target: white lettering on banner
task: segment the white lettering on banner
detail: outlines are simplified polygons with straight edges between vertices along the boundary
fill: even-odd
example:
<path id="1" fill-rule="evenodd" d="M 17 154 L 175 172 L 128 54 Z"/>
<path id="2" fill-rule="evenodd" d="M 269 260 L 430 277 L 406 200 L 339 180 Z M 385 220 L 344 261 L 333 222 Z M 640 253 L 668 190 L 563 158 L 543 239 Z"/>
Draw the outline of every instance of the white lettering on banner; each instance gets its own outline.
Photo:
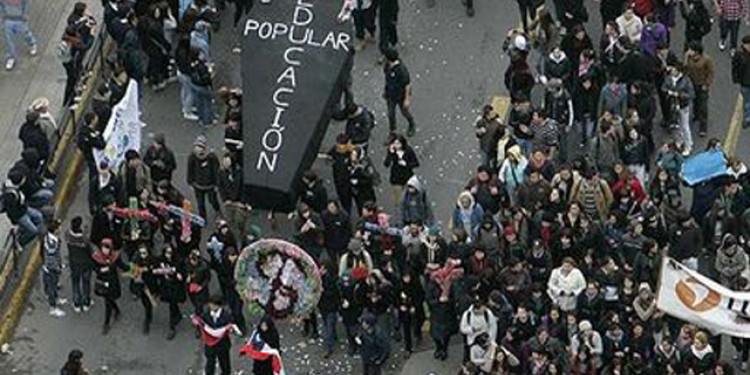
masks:
<path id="1" fill-rule="evenodd" d="M 272 95 L 272 101 L 275 107 L 275 115 L 270 125 L 265 131 L 260 141 L 261 149 L 256 166 L 256 170 L 265 170 L 274 173 L 279 156 L 277 152 L 283 147 L 284 133 L 283 116 L 289 106 L 297 85 L 297 68 L 301 67 L 306 51 L 303 45 L 318 48 L 328 48 L 338 51 L 348 52 L 351 37 L 348 33 L 331 31 L 318 34 L 317 40 L 315 30 L 311 27 L 315 17 L 313 4 L 301 0 L 297 0 L 292 17 L 291 23 L 260 21 L 251 18 L 246 21 L 243 33 L 245 37 L 256 37 L 260 40 L 269 40 L 286 39 L 291 45 L 283 52 L 283 58 L 286 66 L 276 79 L 277 86 Z"/>

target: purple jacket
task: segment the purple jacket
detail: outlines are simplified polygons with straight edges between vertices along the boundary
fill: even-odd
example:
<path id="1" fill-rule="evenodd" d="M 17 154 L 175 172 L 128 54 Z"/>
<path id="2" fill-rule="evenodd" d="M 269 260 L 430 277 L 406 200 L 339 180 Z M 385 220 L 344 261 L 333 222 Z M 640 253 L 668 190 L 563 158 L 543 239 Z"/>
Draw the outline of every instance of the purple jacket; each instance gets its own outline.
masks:
<path id="1" fill-rule="evenodd" d="M 640 43 L 641 47 L 641 52 L 646 55 L 654 56 L 659 45 L 668 41 L 668 30 L 662 23 L 655 23 L 653 24 L 645 25 L 642 30 Z"/>

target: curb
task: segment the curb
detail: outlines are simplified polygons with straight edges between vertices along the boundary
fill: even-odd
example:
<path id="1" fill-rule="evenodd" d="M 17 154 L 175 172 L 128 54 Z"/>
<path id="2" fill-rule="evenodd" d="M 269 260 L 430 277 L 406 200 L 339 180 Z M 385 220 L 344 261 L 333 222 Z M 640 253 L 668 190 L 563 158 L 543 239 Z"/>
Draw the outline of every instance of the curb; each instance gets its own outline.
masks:
<path id="1" fill-rule="evenodd" d="M 17 325 L 24 310 L 27 297 L 30 293 L 42 263 L 41 251 L 39 241 L 35 240 L 29 248 L 29 259 L 14 289 L 6 291 L 11 295 L 0 321 L 0 344 L 9 343 L 12 339 Z M 101 79 L 101 71 L 104 63 L 103 58 L 112 46 L 111 40 L 107 38 L 104 42 L 103 53 L 91 69 L 89 82 L 86 83 L 86 89 L 82 94 L 82 99 L 72 115 L 68 117 L 63 129 L 58 146 L 51 160 L 55 170 L 60 169 L 62 161 L 73 140 L 76 128 L 76 121 L 88 108 L 89 102 Z M 62 181 L 53 201 L 56 218 L 62 218 L 66 216 L 70 197 L 77 183 L 79 171 L 83 160 L 82 153 L 75 147 L 69 161 L 62 172 Z M 0 291 L 9 286 L 7 278 L 16 259 L 11 259 L 0 273 Z"/>

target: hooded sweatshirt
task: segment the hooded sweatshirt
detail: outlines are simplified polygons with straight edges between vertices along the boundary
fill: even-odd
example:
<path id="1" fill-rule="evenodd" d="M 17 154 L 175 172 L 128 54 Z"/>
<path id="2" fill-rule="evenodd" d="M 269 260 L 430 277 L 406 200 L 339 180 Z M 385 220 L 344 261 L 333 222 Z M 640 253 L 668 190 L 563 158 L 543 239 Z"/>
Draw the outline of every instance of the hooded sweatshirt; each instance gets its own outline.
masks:
<path id="1" fill-rule="evenodd" d="M 83 232 L 76 233 L 70 229 L 66 234 L 66 240 L 69 258 L 68 259 L 72 272 L 88 270 L 93 267 L 93 262 L 91 258 L 92 252 L 92 247 L 88 239 Z"/>
<path id="2" fill-rule="evenodd" d="M 427 195 L 423 188 L 421 180 L 414 174 L 407 182 L 402 201 L 402 219 L 404 224 L 420 221 L 423 223 L 428 223 L 432 220 L 430 206 L 427 200 Z M 412 193 L 408 190 L 408 186 L 415 188 L 416 192 Z"/>
<path id="3" fill-rule="evenodd" d="M 475 202 L 473 195 L 468 191 L 463 191 L 458 197 L 456 207 L 453 212 L 452 221 L 454 227 L 462 227 L 472 239 L 476 236 L 477 229 L 481 224 L 484 213 L 483 207 Z M 469 199 L 471 203 L 468 208 L 464 208 L 460 202 L 465 199 Z"/>

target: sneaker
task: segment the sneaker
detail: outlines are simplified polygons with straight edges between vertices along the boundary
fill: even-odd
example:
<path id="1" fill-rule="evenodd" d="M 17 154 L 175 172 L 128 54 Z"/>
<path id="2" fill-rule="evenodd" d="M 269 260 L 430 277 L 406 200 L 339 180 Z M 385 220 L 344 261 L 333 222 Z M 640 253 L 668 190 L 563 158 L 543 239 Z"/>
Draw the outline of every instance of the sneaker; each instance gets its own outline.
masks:
<path id="1" fill-rule="evenodd" d="M 730 51 L 730 56 L 733 57 L 734 57 L 736 53 L 736 49 L 735 48 L 731 48 Z"/>
<path id="2" fill-rule="evenodd" d="M 170 328 L 167 334 L 166 339 L 170 341 L 174 339 L 176 335 L 175 329 L 174 328 Z"/>
<path id="3" fill-rule="evenodd" d="M 726 44 L 724 40 L 720 40 L 718 44 L 719 49 L 722 51 L 724 51 L 726 48 Z"/>
<path id="4" fill-rule="evenodd" d="M 9 71 L 13 69 L 15 65 L 15 59 L 13 58 L 8 58 L 6 61 L 5 69 Z"/>
<path id="5" fill-rule="evenodd" d="M 365 48 L 366 44 L 366 40 L 357 38 L 355 44 L 354 48 L 357 52 L 361 51 Z"/>
<path id="6" fill-rule="evenodd" d="M 474 8 L 472 6 L 471 8 L 467 8 L 466 11 L 467 16 L 471 18 L 472 17 L 474 16 L 475 12 Z"/>
<path id="7" fill-rule="evenodd" d="M 57 302 L 59 306 L 60 305 L 66 305 L 68 301 L 67 299 L 63 298 L 59 298 Z"/>
<path id="8" fill-rule="evenodd" d="M 73 309 L 76 314 L 80 314 L 82 310 L 81 307 L 77 306 L 76 305 Z"/>
<path id="9" fill-rule="evenodd" d="M 408 127 L 407 134 L 408 137 L 412 137 L 415 135 L 416 131 L 416 126 L 412 124 Z"/>
<path id="10" fill-rule="evenodd" d="M 36 44 L 31 46 L 29 52 L 31 56 L 36 56 L 38 52 L 38 49 Z"/>
<path id="11" fill-rule="evenodd" d="M 50 310 L 49 314 L 54 317 L 61 318 L 59 317 L 63 317 L 67 314 L 64 311 L 57 307 L 55 307 Z"/>
<path id="12" fill-rule="evenodd" d="M 232 50 L 233 55 L 234 54 L 238 54 L 238 56 L 241 52 L 241 48 L 239 46 L 235 46 Z"/>
<path id="13" fill-rule="evenodd" d="M 199 119 L 199 117 L 195 114 L 191 114 L 193 113 L 187 114 L 183 113 L 183 118 L 188 121 L 198 121 Z"/>

